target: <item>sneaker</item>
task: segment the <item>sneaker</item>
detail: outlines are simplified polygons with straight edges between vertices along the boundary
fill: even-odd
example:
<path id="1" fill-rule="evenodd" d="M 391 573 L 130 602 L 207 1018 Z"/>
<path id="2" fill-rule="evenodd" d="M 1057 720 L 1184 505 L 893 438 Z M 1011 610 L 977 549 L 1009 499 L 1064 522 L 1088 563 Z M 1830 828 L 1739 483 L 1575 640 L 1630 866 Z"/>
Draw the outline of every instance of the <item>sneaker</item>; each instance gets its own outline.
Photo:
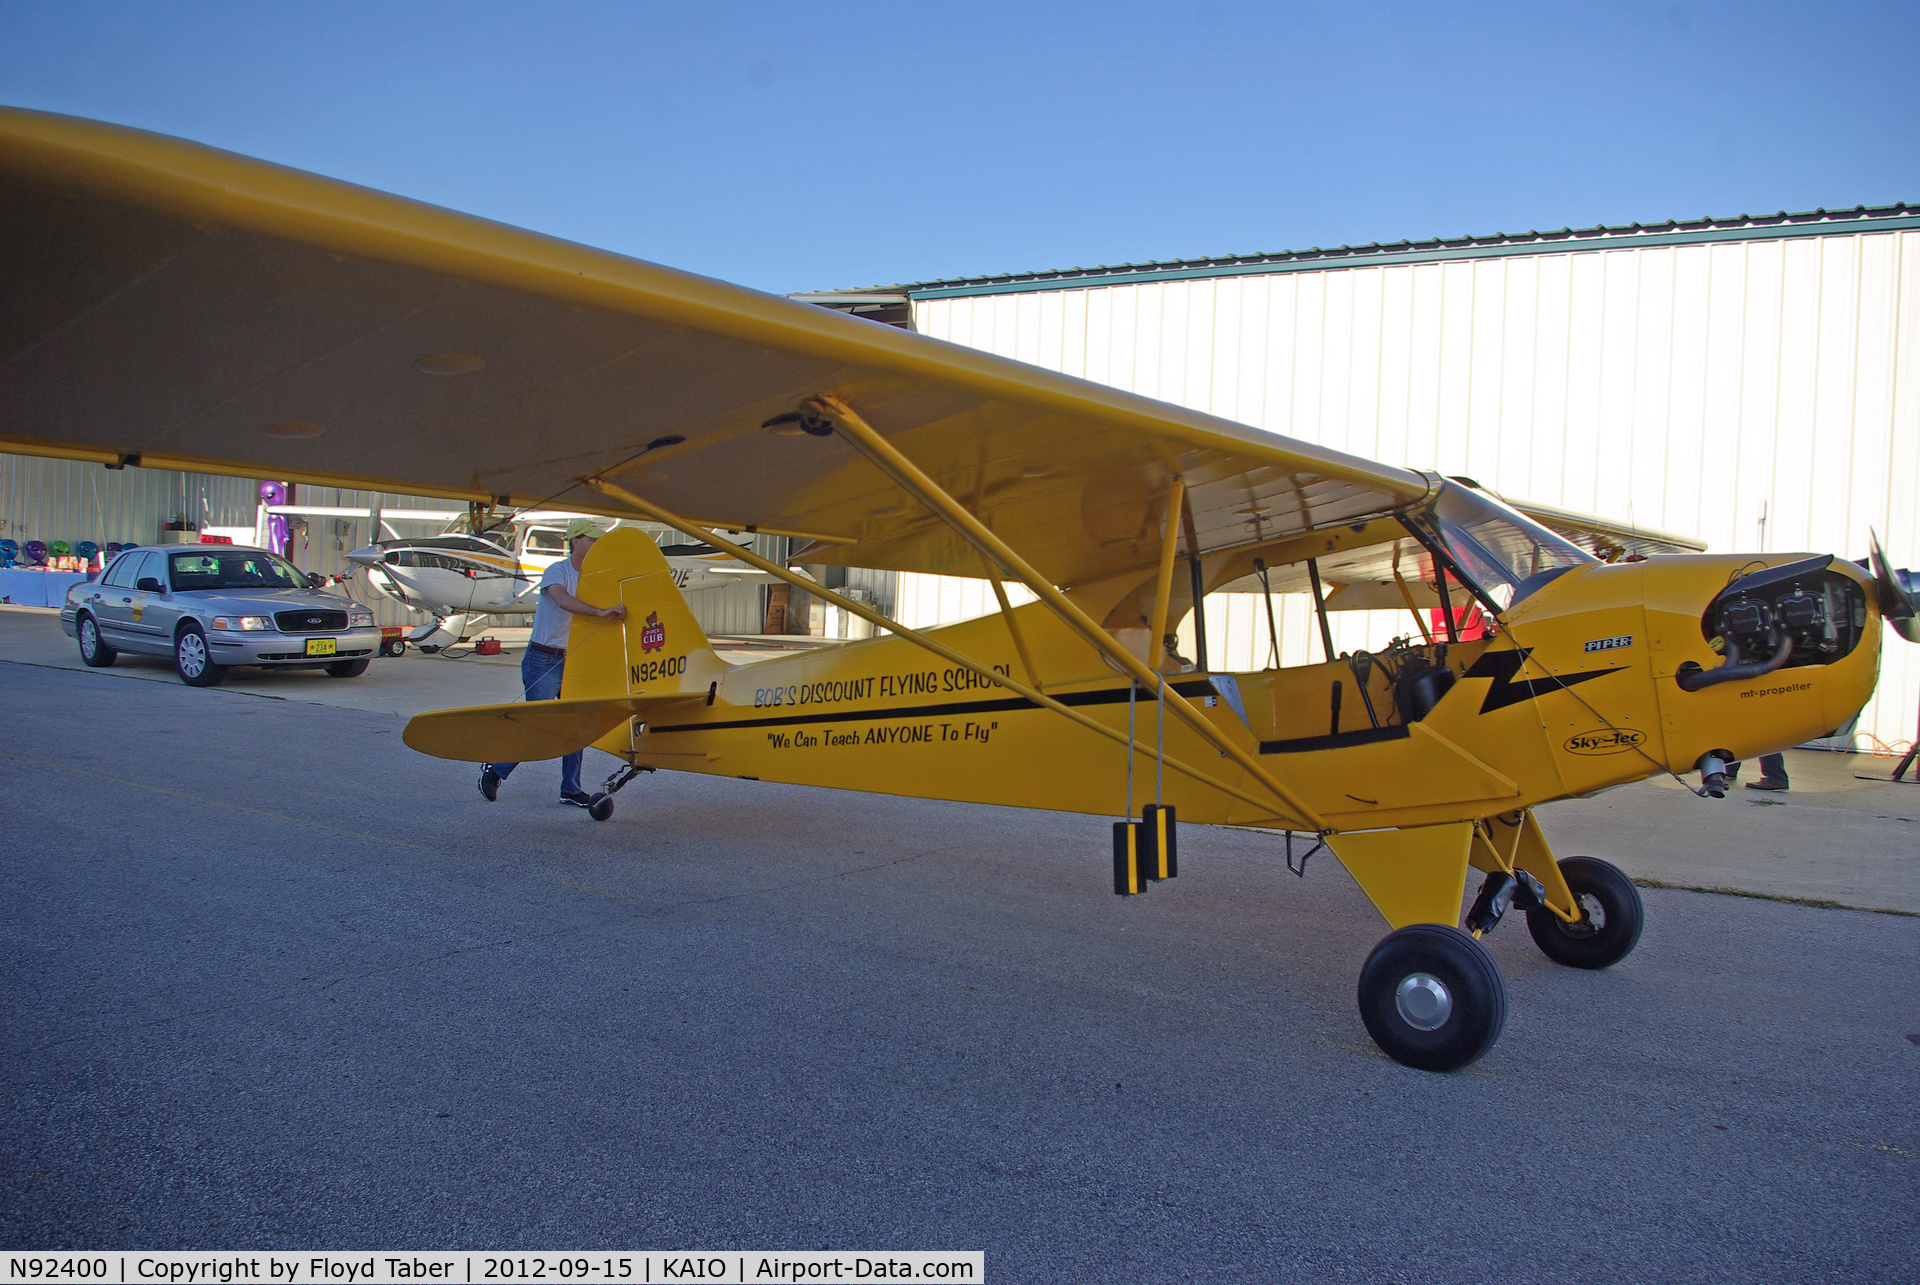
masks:
<path id="1" fill-rule="evenodd" d="M 1789 790 L 1789 784 L 1784 781 L 1763 778 L 1759 781 L 1747 783 L 1746 788 L 1752 790 L 1775 792 Z"/>
<path id="2" fill-rule="evenodd" d="M 495 772 L 490 764 L 483 764 L 482 772 L 479 779 L 478 788 L 485 801 L 492 802 L 496 800 L 498 787 L 501 779 Z"/>
<path id="3" fill-rule="evenodd" d="M 576 791 L 569 793 L 563 793 L 560 800 L 564 803 L 583 808 L 589 807 L 592 801 L 592 796 L 585 791 Z"/>

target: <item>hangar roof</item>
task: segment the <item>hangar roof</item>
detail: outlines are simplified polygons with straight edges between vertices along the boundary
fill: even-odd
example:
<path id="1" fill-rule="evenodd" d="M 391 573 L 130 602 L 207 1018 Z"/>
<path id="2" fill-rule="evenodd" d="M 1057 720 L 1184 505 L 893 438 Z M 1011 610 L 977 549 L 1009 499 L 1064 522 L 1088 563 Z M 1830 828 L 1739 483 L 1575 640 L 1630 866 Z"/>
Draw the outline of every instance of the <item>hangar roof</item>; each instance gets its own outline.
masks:
<path id="1" fill-rule="evenodd" d="M 791 298 L 900 324 L 909 301 L 1133 284 L 1143 282 L 1355 268 L 1368 266 L 1732 241 L 1765 240 L 1920 228 L 1920 208 L 1903 202 L 1884 206 L 1680 221 L 1510 233 L 1251 254 L 999 274 L 795 294 Z"/>

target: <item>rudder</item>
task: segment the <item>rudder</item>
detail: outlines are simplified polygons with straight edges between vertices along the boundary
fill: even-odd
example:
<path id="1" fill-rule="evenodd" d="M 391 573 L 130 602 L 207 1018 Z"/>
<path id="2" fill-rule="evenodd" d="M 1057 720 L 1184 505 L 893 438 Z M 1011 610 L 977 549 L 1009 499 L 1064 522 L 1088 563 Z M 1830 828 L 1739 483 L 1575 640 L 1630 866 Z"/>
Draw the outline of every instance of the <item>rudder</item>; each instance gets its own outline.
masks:
<path id="1" fill-rule="evenodd" d="M 573 616 L 561 698 L 632 696 L 705 695 L 730 667 L 713 650 L 677 587 L 660 547 L 644 532 L 633 528 L 617 528 L 596 541 L 584 561 L 575 596 L 594 606 L 626 605 L 624 627 L 596 618 Z"/>

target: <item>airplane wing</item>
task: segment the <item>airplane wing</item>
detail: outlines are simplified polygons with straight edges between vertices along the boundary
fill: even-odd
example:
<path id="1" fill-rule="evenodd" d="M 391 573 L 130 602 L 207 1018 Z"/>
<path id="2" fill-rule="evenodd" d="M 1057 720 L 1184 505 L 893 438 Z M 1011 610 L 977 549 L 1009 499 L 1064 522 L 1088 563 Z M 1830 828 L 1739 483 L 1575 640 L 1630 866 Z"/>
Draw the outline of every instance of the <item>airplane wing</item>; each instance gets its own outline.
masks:
<path id="1" fill-rule="evenodd" d="M 1606 562 L 1613 562 L 1624 556 L 1646 557 L 1661 554 L 1688 554 L 1705 552 L 1707 542 L 1695 538 L 1572 512 L 1550 506 L 1502 497 L 1509 505 Z"/>
<path id="2" fill-rule="evenodd" d="M 977 553 L 838 437 L 809 435 L 796 413 L 818 395 L 838 397 L 1058 586 L 1155 565 L 1169 477 L 1188 482 L 1188 548 L 1204 552 L 1383 514 L 1424 498 L 1430 478 L 887 326 L 155 134 L 45 113 L 0 108 L 0 450 L 253 477 L 281 478 L 521 506 L 626 513 L 578 481 L 592 474 L 703 525 L 812 539 L 805 561 L 963 575 L 983 573 Z"/>

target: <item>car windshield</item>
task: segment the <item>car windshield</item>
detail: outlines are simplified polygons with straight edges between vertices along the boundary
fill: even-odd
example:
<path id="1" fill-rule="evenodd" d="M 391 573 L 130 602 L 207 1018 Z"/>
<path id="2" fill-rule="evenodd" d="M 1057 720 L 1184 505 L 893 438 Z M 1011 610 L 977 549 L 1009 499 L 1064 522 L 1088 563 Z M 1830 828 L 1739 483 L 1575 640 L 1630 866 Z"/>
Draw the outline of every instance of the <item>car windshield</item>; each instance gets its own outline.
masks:
<path id="1" fill-rule="evenodd" d="M 1464 575 L 1476 584 L 1484 596 L 1504 611 L 1569 568 L 1599 561 L 1575 545 L 1485 493 L 1447 481 L 1428 513 L 1429 520 Z"/>
<path id="2" fill-rule="evenodd" d="M 271 554 L 257 551 L 197 552 L 171 554 L 172 585 L 175 591 L 237 589 L 286 589 L 304 587 L 306 577 L 285 560 Z"/>

